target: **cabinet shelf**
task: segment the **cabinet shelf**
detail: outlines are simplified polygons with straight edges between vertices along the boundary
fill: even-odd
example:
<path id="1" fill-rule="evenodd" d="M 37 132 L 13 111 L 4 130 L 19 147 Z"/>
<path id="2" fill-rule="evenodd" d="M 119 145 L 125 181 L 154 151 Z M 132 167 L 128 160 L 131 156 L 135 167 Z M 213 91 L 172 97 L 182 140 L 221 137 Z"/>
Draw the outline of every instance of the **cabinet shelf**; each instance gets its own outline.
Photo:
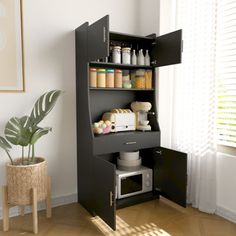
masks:
<path id="1" fill-rule="evenodd" d="M 89 66 L 94 67 L 103 68 L 124 69 L 153 69 L 153 67 L 151 66 L 139 65 L 123 64 L 114 63 L 106 62 L 91 62 L 90 61 Z"/>
<path id="2" fill-rule="evenodd" d="M 149 91 L 156 91 L 152 88 L 153 89 L 144 89 L 132 88 L 128 89 L 124 88 L 97 88 L 91 87 L 88 89 L 98 91 L 143 91 L 143 92 L 147 91 L 151 92 Z"/>

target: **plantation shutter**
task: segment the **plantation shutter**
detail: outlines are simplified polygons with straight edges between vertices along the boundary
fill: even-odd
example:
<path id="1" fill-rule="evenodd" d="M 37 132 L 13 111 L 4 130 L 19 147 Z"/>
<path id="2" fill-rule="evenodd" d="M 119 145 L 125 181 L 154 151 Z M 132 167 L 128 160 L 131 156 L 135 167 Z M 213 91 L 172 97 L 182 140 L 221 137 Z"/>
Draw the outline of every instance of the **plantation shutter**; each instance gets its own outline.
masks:
<path id="1" fill-rule="evenodd" d="M 216 56 L 217 64 L 216 62 L 217 88 L 217 136 L 218 144 L 229 146 L 236 147 L 236 0 L 224 0 L 218 1 L 217 14 L 217 33 Z"/>

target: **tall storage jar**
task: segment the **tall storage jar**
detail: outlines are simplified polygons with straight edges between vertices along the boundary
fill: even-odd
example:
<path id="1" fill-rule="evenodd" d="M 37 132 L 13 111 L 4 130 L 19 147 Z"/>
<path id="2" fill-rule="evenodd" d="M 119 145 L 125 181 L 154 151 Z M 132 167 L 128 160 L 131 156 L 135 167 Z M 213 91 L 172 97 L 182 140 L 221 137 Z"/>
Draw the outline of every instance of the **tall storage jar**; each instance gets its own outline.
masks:
<path id="1" fill-rule="evenodd" d="M 112 62 L 115 63 L 120 64 L 121 62 L 121 47 L 119 46 L 114 46 L 112 50 Z"/>
<path id="2" fill-rule="evenodd" d="M 127 48 L 122 48 L 122 64 L 131 64 L 131 48 L 125 47 Z"/>
<path id="3" fill-rule="evenodd" d="M 101 88 L 105 88 L 106 86 L 106 70 L 104 69 L 97 69 L 97 87 Z"/>
<path id="4" fill-rule="evenodd" d="M 97 87 L 97 72 L 96 68 L 90 68 L 89 79 L 90 77 L 90 87 Z"/>
<path id="5" fill-rule="evenodd" d="M 115 70 L 115 85 L 114 83 L 115 87 L 116 88 L 122 88 L 122 70 L 117 70 L 119 69 Z"/>
<path id="6" fill-rule="evenodd" d="M 135 82 L 135 88 L 141 89 L 145 89 L 145 70 L 141 69 L 136 71 Z"/>
<path id="7" fill-rule="evenodd" d="M 114 69 L 107 69 L 106 72 L 106 87 L 109 88 L 114 88 Z"/>

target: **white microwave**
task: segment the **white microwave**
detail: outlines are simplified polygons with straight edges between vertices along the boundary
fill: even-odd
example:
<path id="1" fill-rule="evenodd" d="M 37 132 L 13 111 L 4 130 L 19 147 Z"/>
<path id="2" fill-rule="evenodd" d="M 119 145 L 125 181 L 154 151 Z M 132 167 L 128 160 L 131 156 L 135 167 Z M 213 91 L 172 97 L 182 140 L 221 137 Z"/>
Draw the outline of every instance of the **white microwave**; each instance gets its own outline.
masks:
<path id="1" fill-rule="evenodd" d="M 116 199 L 120 199 L 151 191 L 152 191 L 152 185 L 153 173 L 152 169 L 142 166 L 141 166 L 139 170 L 135 171 L 126 171 L 116 170 Z"/>

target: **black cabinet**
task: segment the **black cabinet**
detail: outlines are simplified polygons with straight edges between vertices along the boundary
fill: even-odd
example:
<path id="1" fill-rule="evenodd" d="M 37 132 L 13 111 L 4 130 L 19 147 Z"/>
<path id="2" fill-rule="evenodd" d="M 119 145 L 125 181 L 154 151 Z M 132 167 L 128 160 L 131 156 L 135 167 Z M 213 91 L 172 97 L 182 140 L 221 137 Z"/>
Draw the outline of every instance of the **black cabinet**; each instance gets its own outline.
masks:
<path id="1" fill-rule="evenodd" d="M 91 25 L 86 22 L 76 29 L 76 76 L 77 140 L 78 172 L 78 201 L 82 205 L 93 215 L 98 215 L 109 225 L 114 229 L 116 228 L 115 216 L 117 208 L 124 207 L 157 198 L 161 195 L 183 206 L 186 204 L 186 184 L 187 178 L 186 171 L 187 161 L 186 154 L 166 149 L 160 147 L 160 128 L 157 119 L 156 97 L 158 92 L 155 85 L 155 67 L 170 65 L 181 63 L 182 43 L 182 34 L 181 30 L 157 37 L 154 33 L 146 37 L 113 32 L 109 31 L 109 16 L 106 16 Z M 153 170 L 153 182 L 152 191 L 142 194 L 117 200 L 115 196 L 116 181 L 115 177 L 116 173 L 116 157 L 120 151 L 131 151 L 139 149 L 142 159 L 142 164 Z M 134 101 L 148 101 L 153 105 L 148 119 L 153 130 L 144 132 L 140 131 L 130 131 L 106 134 L 107 135 L 94 135 L 92 131 L 92 123 L 100 119 L 103 113 L 111 110 L 114 108 L 130 108 L 130 104 Z M 153 87 L 148 89 L 98 88 L 89 88 L 89 66 L 99 68 L 109 68 L 127 70 L 145 69 L 152 70 L 152 81 Z M 143 49 L 149 49 L 151 60 L 151 66 L 146 66 L 115 64 L 104 60 L 110 55 L 110 45 L 131 46 L 136 50 Z"/>

